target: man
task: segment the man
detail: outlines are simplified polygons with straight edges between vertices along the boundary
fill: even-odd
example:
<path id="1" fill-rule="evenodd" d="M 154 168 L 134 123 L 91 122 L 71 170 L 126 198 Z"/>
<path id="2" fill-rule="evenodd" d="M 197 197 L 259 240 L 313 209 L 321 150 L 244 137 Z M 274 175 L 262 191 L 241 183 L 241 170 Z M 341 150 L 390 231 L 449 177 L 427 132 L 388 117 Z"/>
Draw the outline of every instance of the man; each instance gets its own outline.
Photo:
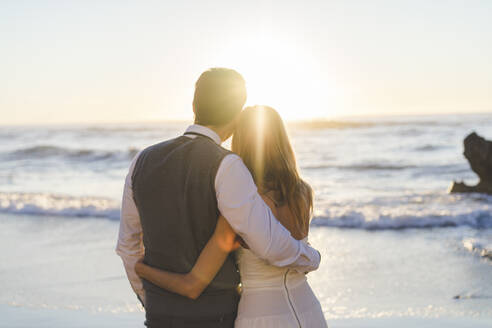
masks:
<path id="1" fill-rule="evenodd" d="M 290 232 L 277 221 L 258 193 L 249 171 L 238 156 L 220 146 L 234 131 L 237 118 L 246 100 L 245 82 L 240 74 L 231 69 L 215 68 L 203 73 L 196 83 L 193 104 L 195 124 L 190 126 L 182 136 L 148 147 L 135 157 L 125 181 L 119 237 L 116 251 L 122 258 L 132 287 L 146 308 L 146 326 L 154 327 L 233 327 L 239 299 L 237 291 L 239 276 L 233 255 L 229 256 L 212 282 L 198 299 L 192 300 L 162 289 L 145 280 L 141 281 L 134 271 L 135 262 L 144 255 L 144 263 L 151 266 L 179 273 L 189 272 L 214 230 L 220 212 L 243 239 L 255 254 L 276 266 L 289 266 L 306 272 L 318 268 L 320 256 L 316 250 L 291 237 Z"/>

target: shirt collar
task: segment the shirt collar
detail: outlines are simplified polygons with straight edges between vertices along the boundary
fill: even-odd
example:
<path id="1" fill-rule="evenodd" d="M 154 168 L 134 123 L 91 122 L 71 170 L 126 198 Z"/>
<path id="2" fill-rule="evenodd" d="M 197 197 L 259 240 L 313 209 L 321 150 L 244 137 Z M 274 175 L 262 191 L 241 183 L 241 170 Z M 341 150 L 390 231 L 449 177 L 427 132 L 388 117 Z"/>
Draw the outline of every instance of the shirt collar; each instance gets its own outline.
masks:
<path id="1" fill-rule="evenodd" d="M 215 142 L 220 145 L 222 142 L 221 138 L 212 130 L 211 129 L 201 125 L 196 124 L 192 124 L 194 125 L 190 125 L 186 130 L 185 133 L 191 132 L 201 134 L 206 136 L 210 138 Z"/>

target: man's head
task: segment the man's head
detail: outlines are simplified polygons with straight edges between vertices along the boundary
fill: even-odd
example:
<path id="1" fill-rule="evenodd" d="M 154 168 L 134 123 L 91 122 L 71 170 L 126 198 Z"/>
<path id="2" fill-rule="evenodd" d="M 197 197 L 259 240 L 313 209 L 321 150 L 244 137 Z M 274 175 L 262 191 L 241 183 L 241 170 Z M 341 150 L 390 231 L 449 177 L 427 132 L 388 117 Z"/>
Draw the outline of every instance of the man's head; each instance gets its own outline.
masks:
<path id="1" fill-rule="evenodd" d="M 241 111 L 246 101 L 246 88 L 244 79 L 239 73 L 234 70 L 225 68 L 212 68 L 202 73 L 195 85 L 195 90 L 193 104 L 193 108 L 195 115 L 195 123 L 197 124 L 219 128 L 231 125 Z"/>

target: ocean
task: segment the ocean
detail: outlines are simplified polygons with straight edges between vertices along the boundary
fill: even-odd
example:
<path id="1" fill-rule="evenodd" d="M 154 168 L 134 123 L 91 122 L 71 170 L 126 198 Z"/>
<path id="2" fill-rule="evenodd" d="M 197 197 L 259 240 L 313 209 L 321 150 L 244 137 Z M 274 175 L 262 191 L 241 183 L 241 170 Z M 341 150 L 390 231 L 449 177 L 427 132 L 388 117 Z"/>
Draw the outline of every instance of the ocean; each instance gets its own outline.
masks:
<path id="1" fill-rule="evenodd" d="M 308 275 L 330 326 L 375 326 L 411 323 L 421 326 L 437 322 L 452 327 L 492 327 L 492 197 L 481 194 L 448 194 L 448 188 L 453 180 L 475 184 L 478 180 L 463 155 L 463 138 L 473 131 L 492 141 L 492 114 L 459 115 L 362 117 L 288 124 L 288 128 L 302 175 L 315 190 L 315 211 L 311 226 L 310 242 L 322 252 L 322 263 L 319 270 Z M 181 134 L 188 125 L 183 122 L 141 124 L 110 124 L 0 127 L 0 248 L 0 301 L 1 327 L 62 326 L 132 327 L 143 323 L 143 313 L 128 284 L 121 261 L 114 252 L 118 232 L 120 199 L 124 180 L 130 161 L 141 148 Z"/>

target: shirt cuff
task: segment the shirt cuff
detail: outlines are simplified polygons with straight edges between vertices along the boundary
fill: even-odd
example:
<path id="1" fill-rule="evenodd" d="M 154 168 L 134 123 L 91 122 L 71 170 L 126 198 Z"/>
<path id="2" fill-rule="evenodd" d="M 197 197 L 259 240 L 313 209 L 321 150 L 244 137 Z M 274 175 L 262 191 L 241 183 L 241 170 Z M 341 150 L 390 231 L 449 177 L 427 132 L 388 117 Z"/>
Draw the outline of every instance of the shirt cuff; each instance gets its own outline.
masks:
<path id="1" fill-rule="evenodd" d="M 321 253 L 317 250 L 310 246 L 304 242 L 301 242 L 301 253 L 297 261 L 290 266 L 293 269 L 301 273 L 306 273 L 317 270 L 319 266 L 321 259 Z"/>

